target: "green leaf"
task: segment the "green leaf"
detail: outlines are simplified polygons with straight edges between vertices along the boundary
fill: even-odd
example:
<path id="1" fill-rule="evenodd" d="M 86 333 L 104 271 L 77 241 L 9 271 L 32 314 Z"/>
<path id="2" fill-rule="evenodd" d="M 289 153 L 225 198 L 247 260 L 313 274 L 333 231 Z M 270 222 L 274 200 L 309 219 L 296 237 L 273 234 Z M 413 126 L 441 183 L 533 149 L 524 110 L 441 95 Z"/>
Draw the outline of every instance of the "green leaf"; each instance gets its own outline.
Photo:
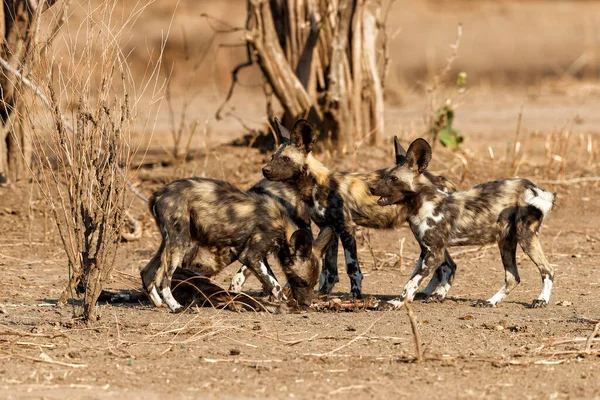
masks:
<path id="1" fill-rule="evenodd" d="M 440 142 L 444 147 L 448 147 L 452 149 L 457 150 L 460 146 L 464 139 L 457 130 L 453 129 L 448 124 L 446 127 L 438 132 L 438 137 Z"/>

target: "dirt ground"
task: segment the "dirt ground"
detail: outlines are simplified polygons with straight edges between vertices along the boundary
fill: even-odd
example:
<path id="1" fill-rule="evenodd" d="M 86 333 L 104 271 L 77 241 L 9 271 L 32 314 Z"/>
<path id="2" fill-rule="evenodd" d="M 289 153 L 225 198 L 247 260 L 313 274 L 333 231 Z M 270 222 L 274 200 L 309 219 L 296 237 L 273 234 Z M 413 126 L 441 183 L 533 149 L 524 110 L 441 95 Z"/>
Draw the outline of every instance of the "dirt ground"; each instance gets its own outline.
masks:
<path id="1" fill-rule="evenodd" d="M 66 258 L 51 215 L 35 186 L 25 181 L 0 188 L 0 399 L 130 398 L 356 398 L 465 398 L 600 399 L 600 337 L 591 342 L 586 353 L 586 341 L 600 317 L 600 182 L 568 180 L 600 175 L 600 84 L 595 80 L 574 81 L 570 76 L 544 78 L 536 65 L 525 68 L 541 76 L 525 84 L 499 84 L 497 80 L 481 78 L 457 99 L 455 126 L 466 138 L 460 155 L 436 147 L 431 169 L 448 177 L 462 189 L 487 180 L 519 175 L 558 193 L 558 200 L 540 235 L 548 259 L 557 269 L 550 307 L 541 309 L 527 308 L 542 288 L 538 271 L 530 260 L 518 251 L 521 283 L 498 308 L 472 308 L 473 300 L 490 298 L 503 283 L 504 273 L 496 247 L 452 249 L 459 269 L 448 299 L 442 303 L 413 302 L 426 361 L 413 363 L 415 352 L 410 323 L 404 311 L 311 312 L 277 314 L 201 309 L 175 314 L 148 304 L 100 304 L 97 324 L 89 329 L 73 321 L 73 306 L 56 307 L 56 301 L 67 282 Z M 162 112 L 142 165 L 132 180 L 146 196 L 169 180 L 192 175 L 204 175 L 227 180 L 246 189 L 260 179 L 260 168 L 270 157 L 255 150 L 226 144 L 243 133 L 236 120 L 210 121 L 210 132 L 198 136 L 192 144 L 193 158 L 183 166 L 162 166 L 170 141 L 168 115 Z M 386 299 L 398 294 L 413 268 L 419 249 L 408 228 L 398 230 L 359 232 L 358 239 L 364 294 Z M 405 144 L 422 132 L 426 100 L 415 84 L 398 84 L 386 108 L 386 137 L 380 148 L 361 147 L 356 154 L 332 154 L 323 150 L 317 157 L 330 167 L 342 170 L 365 171 L 389 166 L 393 162 L 391 136 L 397 133 Z M 161 238 L 144 203 L 132 197 L 131 212 L 144 223 L 141 240 L 122 243 L 109 287 L 139 289 L 139 270 L 150 260 Z M 506 1 L 499 11 L 490 3 L 470 9 L 444 7 L 445 1 L 430 1 L 422 11 L 430 26 L 441 7 L 454 28 L 456 15 L 466 13 L 481 26 L 482 12 L 495 22 L 494 30 L 520 23 L 523 14 Z M 195 96 L 190 118 L 202 120 L 213 114 L 223 94 L 217 89 Z M 233 101 L 239 116 L 258 127 L 263 102 L 247 101 L 248 88 L 243 88 Z M 560 2 L 564 15 L 551 10 L 548 18 L 594 21 L 597 2 L 582 2 L 584 8 L 574 12 L 569 2 Z M 467 68 L 476 56 L 474 50 L 492 42 L 479 38 L 467 48 L 467 58 L 459 68 Z M 344 296 L 350 289 L 339 254 L 340 281 L 333 295 Z M 405 71 L 416 74 L 428 61 L 420 53 Z M 571 39 L 582 28 L 567 24 L 574 33 L 557 39 L 572 53 Z M 218 274 L 217 281 L 227 286 L 237 264 Z M 503 58 L 501 72 L 510 71 L 520 56 Z M 542 2 L 525 2 L 527 15 L 540 12 Z M 251 278 L 245 288 L 251 292 L 259 291 L 259 282 Z M 511 155 L 516 138 L 521 146 L 515 164 Z M 425 40 L 452 42 L 452 28 L 447 35 Z M 519 137 L 514 134 L 521 107 L 523 111 Z M 476 64 L 481 75 L 491 67 L 490 63 Z M 416 29 L 417 22 L 400 20 L 406 28 Z M 550 23 L 539 23 L 533 27 L 549 29 Z M 398 256 L 403 238 L 402 264 Z M 539 65 L 560 65 L 557 60 Z M 231 17 L 239 18 L 237 7 Z M 497 56 L 504 53 L 493 46 Z M 530 56 L 537 62 L 540 54 Z"/>

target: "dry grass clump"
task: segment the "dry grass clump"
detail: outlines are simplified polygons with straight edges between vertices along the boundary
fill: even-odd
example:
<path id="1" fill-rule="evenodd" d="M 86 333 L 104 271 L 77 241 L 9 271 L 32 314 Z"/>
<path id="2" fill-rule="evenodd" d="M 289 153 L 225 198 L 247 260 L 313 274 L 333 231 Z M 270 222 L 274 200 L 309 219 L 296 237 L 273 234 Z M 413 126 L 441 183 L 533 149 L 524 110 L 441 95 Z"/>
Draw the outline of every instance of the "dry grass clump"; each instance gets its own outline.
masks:
<path id="1" fill-rule="evenodd" d="M 59 51 L 53 49 L 42 53 L 33 69 L 35 78 L 27 84 L 36 96 L 30 96 L 25 117 L 31 129 L 35 160 L 40 172 L 36 180 L 50 207 L 68 260 L 69 283 L 58 301 L 63 304 L 76 291 L 83 295 L 83 309 L 78 313 L 86 323 L 96 319 L 95 303 L 113 268 L 128 205 L 126 198 L 129 182 L 125 171 L 129 169 L 135 150 L 133 143 L 134 129 L 138 116 L 139 102 L 146 89 L 150 87 L 154 90 L 148 103 L 155 106 L 160 90 L 147 84 L 157 75 L 152 71 L 138 92 L 122 47 L 127 32 L 145 6 L 132 10 L 130 14 L 122 18 L 116 16 L 116 1 L 107 1 L 94 8 L 87 3 L 86 17 L 75 37 L 66 36 L 64 40 L 68 57 L 59 56 Z M 152 70 L 156 72 L 160 63 L 160 59 Z"/>

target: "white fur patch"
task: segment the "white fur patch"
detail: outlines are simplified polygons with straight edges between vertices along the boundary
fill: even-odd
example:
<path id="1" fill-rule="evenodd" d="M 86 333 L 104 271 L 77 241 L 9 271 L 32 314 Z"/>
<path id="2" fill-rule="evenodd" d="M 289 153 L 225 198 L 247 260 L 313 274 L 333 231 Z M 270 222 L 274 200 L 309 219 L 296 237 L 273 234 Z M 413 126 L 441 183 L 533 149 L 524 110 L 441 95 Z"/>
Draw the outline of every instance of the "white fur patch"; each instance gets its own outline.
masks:
<path id="1" fill-rule="evenodd" d="M 283 293 L 282 287 L 280 285 L 277 280 L 268 273 L 268 269 L 265 264 L 261 260 L 259 269 L 257 272 L 259 276 L 263 280 L 267 283 L 268 287 L 272 288 L 271 293 L 275 299 L 282 300 L 287 300 L 286 296 Z"/>
<path id="2" fill-rule="evenodd" d="M 441 299 L 445 299 L 450 289 L 451 285 L 447 283 L 445 284 L 438 285 L 432 294 L 439 296 Z"/>
<path id="3" fill-rule="evenodd" d="M 398 299 L 388 300 L 388 304 L 393 305 L 391 306 L 395 309 L 398 309 L 402 307 L 404 304 L 404 302 Z"/>
<path id="4" fill-rule="evenodd" d="M 162 297 L 164 298 L 165 302 L 169 308 L 172 312 L 175 312 L 182 308 L 181 304 L 178 303 L 172 295 L 171 289 L 168 287 L 163 287 L 161 293 L 162 291 Z"/>
<path id="5" fill-rule="evenodd" d="M 412 301 L 418 289 L 420 280 L 422 279 L 421 275 L 417 274 L 410 279 L 404 287 L 403 292 L 404 298 L 409 301 Z"/>
<path id="6" fill-rule="evenodd" d="M 153 306 L 160 307 L 162 304 L 162 300 L 158 293 L 158 292 L 155 285 L 153 285 L 152 288 L 149 293 L 149 297 L 152 302 L 155 305 Z"/>
<path id="7" fill-rule="evenodd" d="M 503 285 L 502 287 L 494 296 L 487 300 L 490 304 L 494 305 L 494 306 L 501 302 L 506 296 L 506 285 Z"/>
<path id="8" fill-rule="evenodd" d="M 523 196 L 523 200 L 528 204 L 537 208 L 543 213 L 544 217 L 546 216 L 548 212 L 552 209 L 555 197 L 553 193 L 548 192 L 538 188 L 530 188 L 525 191 Z"/>
<path id="9" fill-rule="evenodd" d="M 542 290 L 538 298 L 539 300 L 543 300 L 547 303 L 549 303 L 550 298 L 553 285 L 553 281 L 548 277 L 544 277 Z"/>
<path id="10" fill-rule="evenodd" d="M 238 272 L 233 276 L 230 286 L 229 291 L 236 293 L 240 293 L 243 285 L 245 282 L 246 278 L 245 273 L 247 269 L 247 267 L 246 266 L 242 266 Z"/>
<path id="11" fill-rule="evenodd" d="M 428 229 L 429 230 L 431 228 L 428 223 L 428 219 L 430 219 L 434 222 L 440 222 L 444 218 L 444 214 L 440 213 L 436 215 L 433 214 L 438 205 L 434 202 L 428 201 L 423 204 L 418 211 L 417 215 L 416 215 L 410 217 L 410 222 L 417 227 L 419 237 L 422 238 Z"/>

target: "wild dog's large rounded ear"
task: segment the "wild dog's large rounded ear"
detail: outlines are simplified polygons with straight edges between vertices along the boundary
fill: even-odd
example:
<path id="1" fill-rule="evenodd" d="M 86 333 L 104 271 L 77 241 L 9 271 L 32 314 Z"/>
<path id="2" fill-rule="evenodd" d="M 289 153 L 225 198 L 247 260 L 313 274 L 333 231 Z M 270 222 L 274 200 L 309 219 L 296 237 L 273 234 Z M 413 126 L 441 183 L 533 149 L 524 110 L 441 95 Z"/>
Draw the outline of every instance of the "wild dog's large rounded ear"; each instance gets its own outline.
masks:
<path id="1" fill-rule="evenodd" d="M 305 152 L 308 153 L 312 151 L 314 143 L 317 137 L 316 131 L 314 127 L 311 123 L 304 119 L 299 119 L 292 128 L 291 133 L 291 143 L 296 146 L 304 149 Z"/>
<path id="2" fill-rule="evenodd" d="M 288 145 L 291 144 L 291 134 L 289 130 L 283 126 L 279 119 L 276 117 L 274 117 L 272 125 L 277 135 L 280 144 L 284 144 Z"/>
<path id="3" fill-rule="evenodd" d="M 327 226 L 322 228 L 318 236 L 315 240 L 313 244 L 313 251 L 318 258 L 321 258 L 323 254 L 329 245 L 334 236 L 334 231 L 331 226 Z"/>
<path id="4" fill-rule="evenodd" d="M 395 155 L 396 165 L 403 165 L 406 161 L 406 157 L 407 153 L 406 151 L 400 143 L 400 142 L 397 136 L 394 136 L 394 141 Z"/>
<path id="5" fill-rule="evenodd" d="M 301 257 L 307 259 L 310 257 L 313 245 L 313 241 L 311 233 L 303 229 L 299 229 L 293 233 L 290 239 L 290 248 L 292 253 L 296 256 Z"/>
<path id="6" fill-rule="evenodd" d="M 406 165 L 410 168 L 417 173 L 421 173 L 425 171 L 432 157 L 432 151 L 431 147 L 427 141 L 421 138 L 419 138 L 412 142 L 408 149 L 406 157 Z"/>

